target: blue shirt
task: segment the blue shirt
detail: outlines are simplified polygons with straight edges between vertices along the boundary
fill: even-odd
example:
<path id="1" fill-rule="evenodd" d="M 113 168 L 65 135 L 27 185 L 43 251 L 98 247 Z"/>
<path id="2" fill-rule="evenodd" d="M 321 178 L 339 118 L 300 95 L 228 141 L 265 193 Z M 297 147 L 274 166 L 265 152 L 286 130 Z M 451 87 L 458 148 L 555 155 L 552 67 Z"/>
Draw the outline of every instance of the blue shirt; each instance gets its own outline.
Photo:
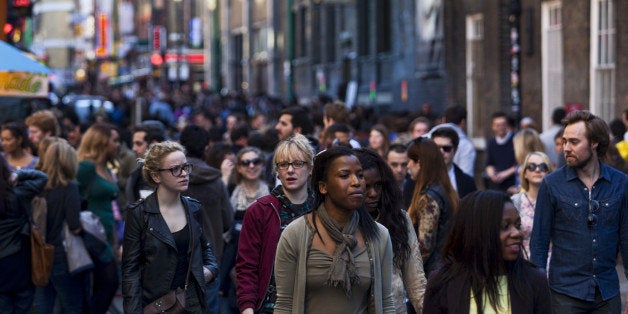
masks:
<path id="1" fill-rule="evenodd" d="M 530 245 L 532 263 L 545 268 L 550 240 L 552 244 L 552 252 L 549 269 L 549 287 L 556 292 L 582 300 L 595 301 L 595 287 L 599 287 L 603 299 L 607 300 L 619 294 L 619 281 L 615 267 L 617 252 L 621 252 L 624 261 L 628 261 L 628 176 L 600 162 L 600 175 L 590 191 L 578 177 L 574 169 L 564 166 L 545 177 L 541 185 L 537 199 Z M 597 217 L 597 223 L 590 226 L 587 222 L 590 200 L 592 205 L 599 203 L 599 207 L 593 205 L 593 212 Z M 624 271 L 628 278 L 628 263 L 624 263 Z"/>

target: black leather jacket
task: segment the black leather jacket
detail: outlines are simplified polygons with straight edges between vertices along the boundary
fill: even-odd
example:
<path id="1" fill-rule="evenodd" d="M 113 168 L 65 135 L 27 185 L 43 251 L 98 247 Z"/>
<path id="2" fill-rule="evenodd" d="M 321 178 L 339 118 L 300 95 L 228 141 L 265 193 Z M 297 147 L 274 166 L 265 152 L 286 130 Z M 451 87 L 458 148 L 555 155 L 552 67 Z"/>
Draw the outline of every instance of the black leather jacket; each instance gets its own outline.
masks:
<path id="1" fill-rule="evenodd" d="M 122 289 L 125 313 L 142 313 L 144 306 L 168 293 L 175 274 L 177 263 L 177 251 L 174 239 L 165 221 L 160 213 L 155 192 L 145 199 L 129 206 L 126 218 L 124 245 L 122 264 Z M 210 244 L 207 240 L 198 221 L 198 217 L 201 206 L 199 202 L 189 197 L 180 196 L 187 213 L 189 225 L 192 231 L 192 239 L 188 252 L 191 256 L 191 274 L 186 295 L 187 304 L 200 304 L 205 308 L 203 265 L 211 271 L 213 280 L 218 273 L 218 265 Z"/>

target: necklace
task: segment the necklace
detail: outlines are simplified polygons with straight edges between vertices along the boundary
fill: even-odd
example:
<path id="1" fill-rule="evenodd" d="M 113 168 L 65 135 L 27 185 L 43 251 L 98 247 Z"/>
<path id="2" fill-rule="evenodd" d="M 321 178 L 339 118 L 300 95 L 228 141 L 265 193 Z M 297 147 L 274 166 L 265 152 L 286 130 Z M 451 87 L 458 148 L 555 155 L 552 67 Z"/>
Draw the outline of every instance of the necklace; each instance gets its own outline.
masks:
<path id="1" fill-rule="evenodd" d="M 524 195 L 529 202 L 533 207 L 535 207 L 536 199 L 534 201 L 530 199 L 527 193 L 525 192 L 524 191 Z"/>

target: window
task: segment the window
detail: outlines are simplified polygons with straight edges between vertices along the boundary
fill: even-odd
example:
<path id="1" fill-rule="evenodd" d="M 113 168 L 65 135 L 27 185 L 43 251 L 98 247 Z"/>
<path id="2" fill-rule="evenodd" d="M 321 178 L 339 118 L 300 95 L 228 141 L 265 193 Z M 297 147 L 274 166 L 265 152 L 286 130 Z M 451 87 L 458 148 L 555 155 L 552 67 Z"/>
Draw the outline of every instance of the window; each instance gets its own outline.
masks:
<path id="1" fill-rule="evenodd" d="M 551 125 L 551 114 L 555 109 L 564 105 L 564 93 L 563 84 L 564 80 L 563 69 L 563 54 L 562 31 L 562 5 L 561 1 L 543 2 L 542 13 L 542 86 L 543 92 L 542 96 L 543 104 L 543 129 L 548 129 Z"/>
<path id="2" fill-rule="evenodd" d="M 615 94 L 615 67 L 616 51 L 615 47 L 616 33 L 614 22 L 615 21 L 613 0 L 592 0 L 591 11 L 591 75 L 590 110 L 603 119 L 609 121 L 614 118 Z"/>
<path id="3" fill-rule="evenodd" d="M 357 8 L 358 44 L 358 55 L 363 56 L 369 55 L 370 37 L 369 31 L 371 22 L 370 16 L 370 12 L 369 7 L 370 1 L 366 0 L 361 0 L 356 3 Z"/>
<path id="4" fill-rule="evenodd" d="M 481 94 L 480 85 L 483 78 L 483 27 L 483 14 L 467 15 L 466 22 L 466 74 L 467 108 L 468 115 L 467 120 L 467 125 L 473 129 L 467 130 L 470 136 L 482 136 L 484 123 L 488 123 L 490 121 L 481 121 L 483 115 L 481 109 Z"/>
<path id="5" fill-rule="evenodd" d="M 326 46 L 326 62 L 334 62 L 336 59 L 336 43 L 338 39 L 337 31 L 336 26 L 336 6 L 328 6 L 326 10 L 326 33 L 327 33 L 325 42 Z"/>
<path id="6" fill-rule="evenodd" d="M 377 53 L 386 53 L 392 51 L 392 40 L 393 36 L 391 36 L 392 32 L 391 13 L 391 1 L 387 0 L 378 0 L 377 3 L 376 17 L 377 21 L 376 26 L 377 49 Z"/>

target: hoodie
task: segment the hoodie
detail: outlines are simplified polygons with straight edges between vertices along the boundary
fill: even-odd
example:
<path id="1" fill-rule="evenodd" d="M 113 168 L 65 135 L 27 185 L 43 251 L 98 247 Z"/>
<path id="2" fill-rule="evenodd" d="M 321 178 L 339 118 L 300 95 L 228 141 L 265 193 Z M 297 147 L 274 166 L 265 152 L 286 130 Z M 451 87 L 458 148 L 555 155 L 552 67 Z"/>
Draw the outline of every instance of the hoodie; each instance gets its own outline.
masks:
<path id="1" fill-rule="evenodd" d="M 228 231 L 233 218 L 233 211 L 229 199 L 227 190 L 221 179 L 221 174 L 219 170 L 209 166 L 203 160 L 189 156 L 188 161 L 192 166 L 188 190 L 182 194 L 198 200 L 202 206 L 200 214 L 201 223 L 206 237 L 210 242 L 218 261 L 222 259 L 223 245 L 222 233 Z"/>

